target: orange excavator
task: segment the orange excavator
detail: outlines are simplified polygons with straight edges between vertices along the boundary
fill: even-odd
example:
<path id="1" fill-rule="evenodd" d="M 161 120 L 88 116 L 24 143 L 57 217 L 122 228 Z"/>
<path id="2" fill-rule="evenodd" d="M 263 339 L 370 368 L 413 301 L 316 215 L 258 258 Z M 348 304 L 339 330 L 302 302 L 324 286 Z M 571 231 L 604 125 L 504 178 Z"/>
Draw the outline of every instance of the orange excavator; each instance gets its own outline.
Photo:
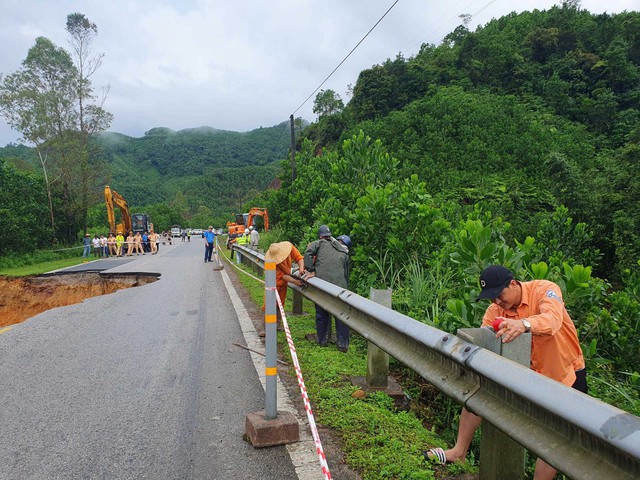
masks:
<path id="1" fill-rule="evenodd" d="M 264 231 L 269 231 L 269 223 L 268 212 L 266 208 L 252 207 L 247 215 L 246 228 L 253 226 L 255 227 L 254 223 L 257 216 L 262 217 L 263 221 L 263 227 Z"/>
<path id="2" fill-rule="evenodd" d="M 119 233 L 126 236 L 129 231 L 144 233 L 153 230 L 153 226 L 147 214 L 130 214 L 127 202 L 121 195 L 107 185 L 104 190 L 105 201 L 110 230 L 117 235 Z M 122 222 L 116 224 L 115 211 L 115 206 L 119 209 L 121 213 Z"/>
<path id="3" fill-rule="evenodd" d="M 235 218 L 235 222 L 228 221 L 226 225 L 228 230 L 227 248 L 232 243 L 234 243 L 236 238 L 244 234 L 245 230 L 253 226 L 255 227 L 255 223 L 256 217 L 262 217 L 264 231 L 268 231 L 269 225 L 268 213 L 267 208 L 252 207 L 248 213 L 238 214 L 234 214 Z"/>

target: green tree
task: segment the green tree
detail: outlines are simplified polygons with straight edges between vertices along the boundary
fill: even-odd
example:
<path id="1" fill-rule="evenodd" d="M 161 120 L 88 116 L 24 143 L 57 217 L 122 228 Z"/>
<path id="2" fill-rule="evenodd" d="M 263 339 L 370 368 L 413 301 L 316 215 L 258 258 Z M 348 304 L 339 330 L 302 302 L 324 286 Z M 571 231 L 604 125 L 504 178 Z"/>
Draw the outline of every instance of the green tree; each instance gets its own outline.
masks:
<path id="1" fill-rule="evenodd" d="M 81 214 L 85 233 L 87 228 L 87 212 L 91 198 L 97 196 L 98 188 L 91 188 L 96 186 L 97 174 L 100 170 L 91 151 L 90 137 L 97 132 L 104 131 L 110 126 L 113 116 L 102 108 L 109 90 L 108 86 L 103 89 L 103 94 L 99 99 L 94 93 L 90 78 L 101 66 L 104 53 L 92 55 L 91 45 L 98 32 L 96 24 L 91 22 L 82 13 L 74 13 L 67 16 L 67 22 L 66 29 L 70 36 L 70 43 L 77 70 L 76 87 L 78 126 L 80 147 L 77 151 L 75 162 L 80 175 Z M 91 103 L 97 99 L 99 103 Z"/>
<path id="2" fill-rule="evenodd" d="M 0 158 L 0 257 L 10 253 L 30 252 L 47 243 L 50 234 L 49 229 L 45 227 L 48 214 L 45 200 L 46 194 L 40 179 L 32 173 L 18 171 L 4 160 Z"/>
<path id="3" fill-rule="evenodd" d="M 344 108 L 344 104 L 339 94 L 330 89 L 325 90 L 321 90 L 316 96 L 314 101 L 313 112 L 317 114 L 319 119 L 341 112 Z"/>
<path id="4" fill-rule="evenodd" d="M 21 133 L 25 141 L 35 146 L 42 170 L 48 199 L 52 237 L 54 242 L 56 230 L 51 185 L 61 177 L 59 166 L 52 151 L 53 141 L 60 133 L 71 129 L 76 117 L 73 106 L 76 99 L 74 87 L 77 72 L 69 55 L 65 50 L 57 47 L 49 40 L 39 36 L 23 62 L 20 70 L 5 77 L 0 85 L 0 110 L 10 126 Z"/>
<path id="5" fill-rule="evenodd" d="M 70 35 L 77 66 L 67 51 L 54 45 L 51 41 L 43 37 L 36 38 L 36 44 L 30 49 L 21 69 L 5 78 L 0 87 L 0 107 L 9 124 L 23 134 L 24 140 L 36 146 L 42 168 L 49 198 L 52 230 L 55 239 L 56 230 L 51 185 L 58 181 L 61 185 L 63 223 L 57 229 L 66 242 L 74 242 L 80 225 L 86 232 L 89 200 L 94 189 L 96 173 L 100 171 L 89 141 L 92 135 L 109 127 L 112 116 L 99 105 L 90 103 L 96 98 L 91 85 L 90 77 L 100 65 L 101 56 L 90 57 L 90 45 L 98 29 L 81 14 L 71 14 L 67 20 L 67 30 Z"/>

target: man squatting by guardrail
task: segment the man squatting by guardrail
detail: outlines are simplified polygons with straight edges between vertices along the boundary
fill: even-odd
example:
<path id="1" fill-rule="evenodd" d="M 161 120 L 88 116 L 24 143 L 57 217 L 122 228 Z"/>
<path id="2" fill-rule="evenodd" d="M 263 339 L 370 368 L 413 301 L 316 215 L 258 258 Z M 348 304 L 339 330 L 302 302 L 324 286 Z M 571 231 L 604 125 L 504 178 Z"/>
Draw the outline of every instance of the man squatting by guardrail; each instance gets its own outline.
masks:
<path id="1" fill-rule="evenodd" d="M 265 262 L 276 262 L 276 288 L 282 304 L 284 306 L 287 294 L 288 284 L 292 283 L 298 286 L 302 286 L 304 282 L 301 277 L 306 274 L 304 259 L 300 252 L 291 242 L 284 241 L 282 242 L 272 243 L 265 254 Z M 277 320 L 277 330 L 283 329 L 280 310 L 276 308 Z M 298 277 L 292 275 L 292 266 L 294 262 L 298 264 Z M 258 333 L 260 337 L 265 337 L 264 330 Z M 265 310 L 264 303 L 261 311 Z"/>
<path id="2" fill-rule="evenodd" d="M 483 318 L 482 326 L 492 326 L 504 343 L 510 342 L 522 334 L 530 332 L 532 336 L 531 355 L 531 369 L 543 375 L 587 394 L 587 386 L 585 364 L 574 323 L 566 311 L 559 286 L 547 280 L 536 280 L 525 282 L 515 280 L 512 272 L 502 266 L 494 265 L 486 268 L 480 275 L 481 292 L 476 301 L 483 299 L 490 299 L 492 303 L 487 309 Z M 475 432 L 482 422 L 482 418 L 463 408 L 456 443 L 453 448 L 445 451 L 439 447 L 424 452 L 425 457 L 444 463 L 464 460 Z M 533 480 L 543 480 L 552 479 L 558 471 L 538 457 Z"/>

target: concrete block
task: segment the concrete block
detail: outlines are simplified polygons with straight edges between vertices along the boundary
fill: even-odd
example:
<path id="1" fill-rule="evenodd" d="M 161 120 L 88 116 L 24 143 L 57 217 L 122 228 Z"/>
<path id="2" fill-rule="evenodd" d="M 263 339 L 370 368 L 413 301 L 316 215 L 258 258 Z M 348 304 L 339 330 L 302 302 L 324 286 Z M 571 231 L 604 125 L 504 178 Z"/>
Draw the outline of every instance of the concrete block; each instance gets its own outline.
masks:
<path id="1" fill-rule="evenodd" d="M 394 406 L 399 410 L 408 410 L 409 408 L 408 398 L 393 376 L 388 376 L 386 387 L 372 386 L 368 383 L 366 376 L 355 376 L 351 378 L 351 384 L 358 387 L 362 390 L 367 393 L 378 391 L 384 392 L 394 400 Z"/>
<path id="2" fill-rule="evenodd" d="M 288 444 L 299 441 L 299 427 L 298 422 L 294 415 L 290 412 L 278 411 L 277 417 L 273 419 L 266 419 L 264 410 L 250 413 L 246 416 L 245 425 L 245 434 L 252 445 L 257 448 Z"/>

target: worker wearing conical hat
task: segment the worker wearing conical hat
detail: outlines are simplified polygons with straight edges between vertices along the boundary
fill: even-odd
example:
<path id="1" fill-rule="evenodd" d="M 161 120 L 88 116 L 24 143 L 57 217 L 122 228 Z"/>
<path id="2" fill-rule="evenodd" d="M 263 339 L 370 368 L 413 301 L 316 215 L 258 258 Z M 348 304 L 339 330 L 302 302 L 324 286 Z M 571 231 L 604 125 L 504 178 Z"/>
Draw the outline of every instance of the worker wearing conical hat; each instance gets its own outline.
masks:
<path id="1" fill-rule="evenodd" d="M 303 255 L 299 251 L 291 242 L 286 241 L 271 244 L 265 255 L 265 261 L 272 261 L 276 263 L 276 288 L 282 303 L 284 305 L 287 293 L 288 283 L 292 283 L 299 286 L 304 285 L 301 280 L 291 275 L 293 262 L 297 262 L 299 269 L 299 275 L 303 275 L 306 273 Z"/>

